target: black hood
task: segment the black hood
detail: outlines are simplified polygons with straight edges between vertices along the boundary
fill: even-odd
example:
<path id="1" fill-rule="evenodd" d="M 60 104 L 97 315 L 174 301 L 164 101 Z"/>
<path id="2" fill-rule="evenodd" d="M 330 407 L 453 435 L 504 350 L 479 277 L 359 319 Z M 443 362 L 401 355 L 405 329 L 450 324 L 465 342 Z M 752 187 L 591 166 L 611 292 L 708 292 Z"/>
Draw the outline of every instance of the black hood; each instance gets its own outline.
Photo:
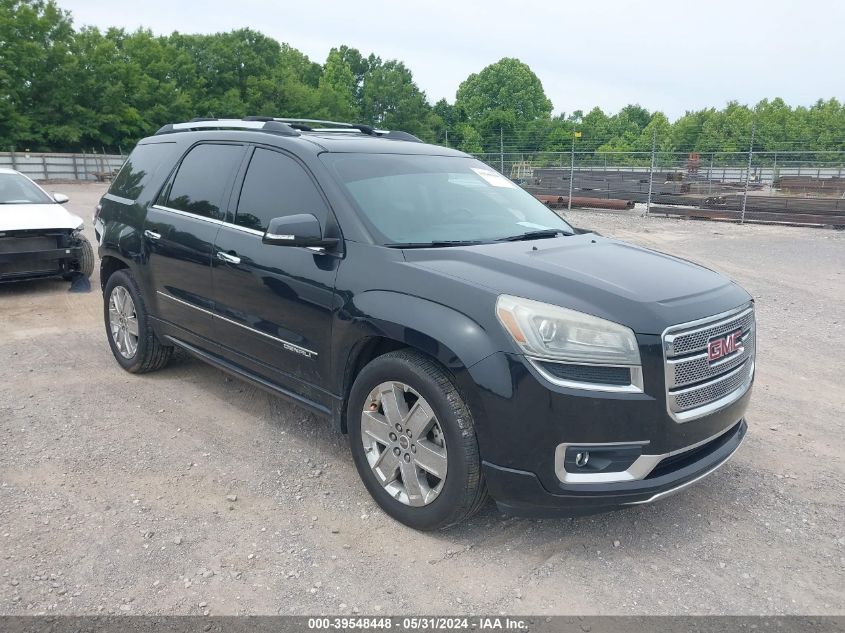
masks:
<path id="1" fill-rule="evenodd" d="M 660 334 L 666 327 L 720 313 L 748 302 L 752 298 L 741 288 L 721 274 L 685 260 L 593 234 L 452 248 L 405 250 L 406 261 L 411 265 L 487 287 L 497 294 L 510 294 L 570 308 L 623 324 L 642 334 Z"/>

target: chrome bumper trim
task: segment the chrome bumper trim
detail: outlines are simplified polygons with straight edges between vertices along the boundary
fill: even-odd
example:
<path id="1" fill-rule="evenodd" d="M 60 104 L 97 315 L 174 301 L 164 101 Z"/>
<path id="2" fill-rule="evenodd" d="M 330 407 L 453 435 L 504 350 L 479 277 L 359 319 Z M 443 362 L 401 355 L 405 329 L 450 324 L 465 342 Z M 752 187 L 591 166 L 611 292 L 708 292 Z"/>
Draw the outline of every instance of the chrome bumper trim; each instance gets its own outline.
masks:
<path id="1" fill-rule="evenodd" d="M 565 455 L 568 448 L 573 447 L 583 448 L 640 445 L 646 446 L 650 441 L 640 441 L 601 443 L 560 443 L 555 450 L 554 466 L 556 475 L 561 482 L 567 484 L 617 483 L 645 479 L 663 459 L 693 450 L 716 439 L 735 428 L 741 421 L 740 419 L 723 430 L 705 439 L 688 446 L 661 454 L 652 455 L 644 454 L 639 456 L 627 470 L 602 473 L 571 473 L 565 469 Z"/>
<path id="2" fill-rule="evenodd" d="M 731 459 L 739 449 L 745 439 L 744 435 L 735 449 L 721 461 L 707 471 L 688 481 L 676 487 L 653 495 L 647 499 L 637 501 L 629 502 L 623 505 L 637 505 L 648 504 L 667 497 L 679 492 L 706 477 L 714 472 Z"/>

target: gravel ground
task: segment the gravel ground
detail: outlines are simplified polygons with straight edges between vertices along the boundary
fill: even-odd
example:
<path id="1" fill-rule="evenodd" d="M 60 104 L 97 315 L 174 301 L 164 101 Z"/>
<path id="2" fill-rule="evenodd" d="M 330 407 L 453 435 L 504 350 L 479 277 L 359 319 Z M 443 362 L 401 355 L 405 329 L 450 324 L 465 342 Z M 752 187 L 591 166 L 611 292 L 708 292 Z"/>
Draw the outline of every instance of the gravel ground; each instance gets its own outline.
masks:
<path id="1" fill-rule="evenodd" d="M 747 441 L 733 460 L 702 483 L 657 504 L 579 519 L 535 520 L 502 517 L 491 504 L 469 522 L 445 532 L 421 535 L 385 517 L 370 499 L 356 473 L 344 437 L 334 434 L 328 422 L 193 360 L 183 359 L 155 374 L 138 377 L 124 373 L 112 359 L 105 337 L 97 278 L 90 294 L 70 294 L 63 282 L 21 283 L 0 287 L 0 614 L 129 614 L 506 613 L 541 614 L 844 614 L 843 453 L 845 314 L 845 234 L 826 230 L 710 223 L 574 211 L 568 215 L 574 224 L 692 259 L 733 277 L 754 295 L 758 303 L 758 371 Z M 88 225 L 102 185 L 61 185 Z"/>

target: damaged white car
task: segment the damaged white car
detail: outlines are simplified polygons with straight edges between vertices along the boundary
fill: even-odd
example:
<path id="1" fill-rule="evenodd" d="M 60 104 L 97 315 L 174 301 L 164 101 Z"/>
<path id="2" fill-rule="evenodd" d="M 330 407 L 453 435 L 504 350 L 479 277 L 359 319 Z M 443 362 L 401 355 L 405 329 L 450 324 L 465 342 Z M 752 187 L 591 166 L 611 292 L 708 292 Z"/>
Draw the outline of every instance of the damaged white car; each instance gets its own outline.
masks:
<path id="1" fill-rule="evenodd" d="M 89 278 L 93 271 L 95 262 L 92 245 L 82 233 L 83 220 L 62 207 L 69 199 L 61 194 L 50 195 L 26 176 L 12 169 L 0 168 L 0 283 L 27 279 L 56 277 L 71 280 L 81 277 Z"/>

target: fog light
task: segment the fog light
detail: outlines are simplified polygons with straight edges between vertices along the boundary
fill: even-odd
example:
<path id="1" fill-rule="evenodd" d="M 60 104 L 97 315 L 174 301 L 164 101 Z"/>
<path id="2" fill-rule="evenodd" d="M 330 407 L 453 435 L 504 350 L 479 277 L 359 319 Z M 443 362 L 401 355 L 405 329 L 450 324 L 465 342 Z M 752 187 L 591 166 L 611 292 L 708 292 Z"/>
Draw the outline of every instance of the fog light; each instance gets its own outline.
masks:
<path id="1" fill-rule="evenodd" d="M 608 445 L 568 446 L 565 451 L 563 469 L 569 472 L 588 473 L 611 472 L 619 472 L 624 471 L 641 455 L 643 445 L 639 444 L 626 445 L 616 444 L 606 444 Z"/>

